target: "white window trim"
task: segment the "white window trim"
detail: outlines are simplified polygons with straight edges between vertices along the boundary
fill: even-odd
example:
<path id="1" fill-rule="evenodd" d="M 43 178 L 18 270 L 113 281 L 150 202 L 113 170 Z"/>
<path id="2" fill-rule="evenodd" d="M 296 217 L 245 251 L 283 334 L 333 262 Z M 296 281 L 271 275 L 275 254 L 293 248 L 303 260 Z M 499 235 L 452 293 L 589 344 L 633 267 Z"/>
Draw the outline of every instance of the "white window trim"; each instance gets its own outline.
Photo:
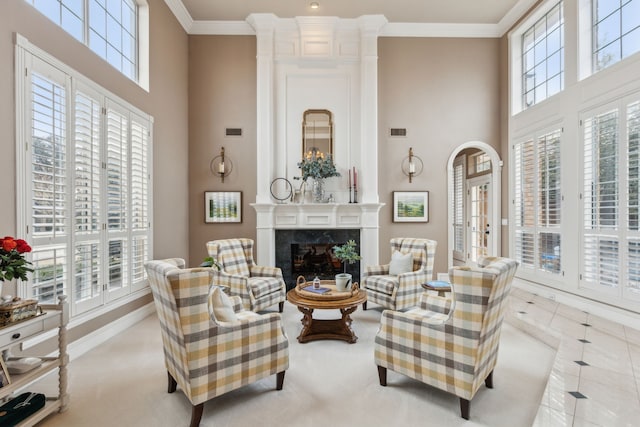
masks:
<path id="1" fill-rule="evenodd" d="M 136 41 L 137 57 L 137 63 L 136 78 L 130 79 L 136 83 L 143 89 L 149 93 L 150 87 L 150 68 L 149 63 L 150 41 L 149 39 L 150 17 L 148 0 L 134 0 L 137 6 L 137 37 Z M 113 67 L 107 60 L 91 50 L 88 40 L 89 31 L 88 18 L 88 7 L 85 7 L 83 21 L 83 40 L 78 42 L 81 43 L 95 55 L 108 64 Z M 27 1 L 28 4 L 35 8 L 31 2 Z M 69 34 L 74 40 L 79 41 L 70 34 Z M 121 74 L 129 79 L 129 77 L 121 73 Z M 64 28 L 60 26 L 66 32 Z"/>
<path id="2" fill-rule="evenodd" d="M 24 148 L 25 141 L 29 140 L 29 123 L 25 114 L 26 100 L 24 96 L 26 88 L 25 71 L 30 68 L 31 57 L 36 57 L 71 77 L 72 81 L 71 86 L 75 86 L 74 79 L 83 85 L 99 92 L 114 102 L 125 105 L 131 113 L 148 120 L 150 134 L 149 157 L 153 159 L 153 117 L 114 94 L 98 85 L 72 68 L 30 42 L 22 35 L 15 33 L 15 84 L 16 126 L 16 167 L 19 172 L 27 160 L 28 154 Z M 116 300 L 105 300 L 104 304 L 93 310 L 75 315 L 71 319 L 70 324 L 80 324 L 96 318 L 150 293 L 149 287 L 142 288 L 130 286 L 131 291 L 126 295 Z M 17 229 L 21 234 L 26 235 L 29 213 L 26 209 L 28 196 L 27 174 L 23 173 L 17 173 L 16 181 Z M 20 297 L 28 297 L 28 284 L 24 282 L 19 282 L 17 292 Z M 153 207 L 153 180 L 149 180 L 149 206 Z M 149 257 L 153 259 L 153 231 L 149 236 Z M 149 216 L 150 228 L 153 230 L 153 213 L 150 209 Z M 153 161 L 149 161 L 149 174 L 153 177 Z M 67 287 L 67 293 L 71 292 L 71 288 Z M 67 132 L 71 131 L 68 126 Z"/>
<path id="3" fill-rule="evenodd" d="M 512 116 L 528 109 L 524 108 L 522 92 L 522 36 L 529 28 L 550 11 L 558 2 L 558 0 L 547 0 L 542 3 L 524 20 L 514 29 L 508 33 L 509 47 L 509 56 L 508 60 L 509 64 L 510 88 L 511 92 L 509 110 Z M 567 82 L 566 76 L 567 62 L 565 57 L 565 64 L 563 72 L 565 75 L 564 86 L 560 93 L 563 92 Z M 564 39 L 566 48 L 566 9 L 562 11 L 565 21 L 565 34 Z M 529 109 L 546 101 L 554 96 L 552 96 L 536 103 L 532 106 Z M 562 5 L 566 8 L 566 0 Z"/>

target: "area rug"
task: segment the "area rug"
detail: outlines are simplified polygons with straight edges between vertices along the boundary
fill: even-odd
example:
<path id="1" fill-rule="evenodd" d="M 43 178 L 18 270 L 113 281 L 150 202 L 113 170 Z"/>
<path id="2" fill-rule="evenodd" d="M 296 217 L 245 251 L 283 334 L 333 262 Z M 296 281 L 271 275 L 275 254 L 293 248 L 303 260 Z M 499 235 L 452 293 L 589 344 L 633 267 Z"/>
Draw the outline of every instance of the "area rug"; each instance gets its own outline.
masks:
<path id="1" fill-rule="evenodd" d="M 503 325 L 498 363 L 494 373 L 494 389 L 488 389 L 482 386 L 472 401 L 470 422 L 460 418 L 458 398 L 396 373 L 388 371 L 388 387 L 380 387 L 373 357 L 373 341 L 377 330 L 382 309 L 374 305 L 364 312 L 360 307 L 352 316 L 354 329 L 359 338 L 355 344 L 331 340 L 318 341 L 302 344 L 297 342 L 302 314 L 292 305 L 286 302 L 283 316 L 284 326 L 290 342 L 290 367 L 287 371 L 283 390 L 275 391 L 275 376 L 223 395 L 206 403 L 201 426 L 294 426 L 298 427 L 347 426 L 530 426 L 534 421 L 556 353 L 554 349 L 509 323 Z M 130 329 L 71 362 L 69 385 L 71 403 L 68 412 L 48 417 L 41 426 L 187 426 L 192 407 L 180 391 L 172 394 L 166 393 L 166 379 L 158 321 L 154 314 Z M 320 310 L 313 314 L 326 318 L 337 317 L 338 311 Z"/>

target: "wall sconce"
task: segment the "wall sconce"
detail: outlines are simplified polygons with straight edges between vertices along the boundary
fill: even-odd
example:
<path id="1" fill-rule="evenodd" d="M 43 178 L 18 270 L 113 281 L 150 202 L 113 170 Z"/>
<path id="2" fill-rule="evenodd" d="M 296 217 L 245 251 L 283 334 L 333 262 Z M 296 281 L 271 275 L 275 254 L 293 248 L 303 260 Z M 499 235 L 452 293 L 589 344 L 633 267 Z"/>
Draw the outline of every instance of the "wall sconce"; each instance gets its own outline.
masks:
<path id="1" fill-rule="evenodd" d="M 403 159 L 401 167 L 403 173 L 409 177 L 409 182 L 412 182 L 413 177 L 417 176 L 421 174 L 423 170 L 423 162 L 420 157 L 413 154 L 412 147 L 409 150 L 409 155 Z"/>
<path id="2" fill-rule="evenodd" d="M 219 155 L 213 158 L 210 164 L 210 168 L 212 173 L 220 177 L 222 182 L 224 183 L 224 178 L 230 174 L 233 168 L 233 164 L 231 160 L 227 155 L 225 158 L 225 151 L 224 147 L 222 147 Z"/>

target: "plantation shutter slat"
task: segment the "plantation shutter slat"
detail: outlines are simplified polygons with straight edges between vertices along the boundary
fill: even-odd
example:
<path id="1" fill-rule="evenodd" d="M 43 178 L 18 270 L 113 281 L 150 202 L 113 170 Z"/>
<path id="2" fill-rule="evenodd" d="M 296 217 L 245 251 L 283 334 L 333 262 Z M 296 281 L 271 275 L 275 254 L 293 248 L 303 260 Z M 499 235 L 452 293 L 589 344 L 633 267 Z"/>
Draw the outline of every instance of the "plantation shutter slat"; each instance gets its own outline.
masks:
<path id="1" fill-rule="evenodd" d="M 102 291 L 101 282 L 102 267 L 101 260 L 104 252 L 100 243 L 101 223 L 101 181 L 102 177 L 101 160 L 102 153 L 101 146 L 101 105 L 99 100 L 81 91 L 77 91 L 75 95 L 75 135 L 74 158 L 74 226 L 75 235 L 73 261 L 74 299 L 76 313 L 82 313 L 100 304 Z"/>
<path id="2" fill-rule="evenodd" d="M 619 111 L 615 109 L 587 118 L 584 122 L 584 191 L 583 280 L 595 286 L 613 288 L 619 286 L 620 262 L 620 242 L 618 222 L 619 214 L 619 172 L 618 153 L 619 147 L 618 124 Z"/>
<path id="3" fill-rule="evenodd" d="M 149 132 L 148 123 L 133 117 L 131 123 L 131 225 L 133 236 L 131 259 L 131 284 L 143 283 L 146 278 L 144 264 L 147 259 L 149 241 L 148 232 L 150 220 L 149 215 L 149 170 L 148 166 L 149 148 Z"/>
<path id="4" fill-rule="evenodd" d="M 627 105 L 627 138 L 628 144 L 627 151 L 628 159 L 627 182 L 627 197 L 628 215 L 627 222 L 628 226 L 627 247 L 627 256 L 625 265 L 626 279 L 626 289 L 636 292 L 640 292 L 640 231 L 639 227 L 640 203 L 640 102 L 635 102 Z"/>

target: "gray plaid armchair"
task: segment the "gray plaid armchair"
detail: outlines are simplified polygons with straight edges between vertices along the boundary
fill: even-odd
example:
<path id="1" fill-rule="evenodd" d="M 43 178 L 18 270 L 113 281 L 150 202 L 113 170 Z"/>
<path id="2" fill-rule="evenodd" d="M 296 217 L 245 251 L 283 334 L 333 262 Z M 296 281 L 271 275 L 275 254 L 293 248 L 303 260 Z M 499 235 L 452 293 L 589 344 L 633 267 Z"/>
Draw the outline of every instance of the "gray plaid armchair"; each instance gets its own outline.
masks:
<path id="1" fill-rule="evenodd" d="M 518 265 L 516 261 L 505 258 L 485 257 L 479 261 L 480 268 L 458 267 L 451 268 L 449 274 L 452 285 L 452 299 L 423 293 L 420 306 L 405 312 L 386 310 L 382 313 L 380 328 L 375 338 L 374 355 L 378 369 L 380 385 L 387 386 L 387 369 L 394 371 L 458 396 L 460 401 L 461 417 L 469 419 L 470 401 L 484 382 L 489 389 L 493 387 L 492 375 L 497 359 L 502 321 L 512 280 Z"/>
<path id="2" fill-rule="evenodd" d="M 237 321 L 225 324 L 217 320 L 211 307 L 211 295 L 213 270 L 209 268 L 184 269 L 184 259 L 173 259 L 148 261 L 145 265 L 159 320 L 168 377 L 168 392 L 172 394 L 179 386 L 192 405 L 191 427 L 198 427 L 202 415 L 204 402 L 223 394 L 277 373 L 276 388 L 282 390 L 285 372 L 289 365 L 289 353 L 288 340 L 284 332 L 280 313 L 271 313 L 260 315 L 243 309 L 240 298 L 230 297 Z"/>
<path id="3" fill-rule="evenodd" d="M 413 271 L 396 275 L 389 275 L 389 264 L 374 266 L 367 266 L 364 273 L 364 288 L 367 293 L 367 302 L 373 302 L 389 309 L 400 310 L 417 305 L 420 297 L 424 290 L 421 285 L 432 279 L 433 273 L 433 267 L 437 242 L 432 240 L 417 238 L 391 238 L 391 254 L 395 251 L 402 253 L 413 253 Z M 362 307 L 366 309 L 366 302 Z"/>
<path id="4" fill-rule="evenodd" d="M 228 288 L 229 295 L 240 297 L 245 308 L 252 311 L 257 312 L 277 303 L 279 304 L 279 311 L 282 312 L 286 298 L 286 286 L 280 268 L 256 265 L 253 258 L 253 240 L 245 238 L 238 238 L 234 239 L 216 240 L 206 243 L 209 255 L 221 265 L 221 271 L 213 270 L 215 284 Z"/>

